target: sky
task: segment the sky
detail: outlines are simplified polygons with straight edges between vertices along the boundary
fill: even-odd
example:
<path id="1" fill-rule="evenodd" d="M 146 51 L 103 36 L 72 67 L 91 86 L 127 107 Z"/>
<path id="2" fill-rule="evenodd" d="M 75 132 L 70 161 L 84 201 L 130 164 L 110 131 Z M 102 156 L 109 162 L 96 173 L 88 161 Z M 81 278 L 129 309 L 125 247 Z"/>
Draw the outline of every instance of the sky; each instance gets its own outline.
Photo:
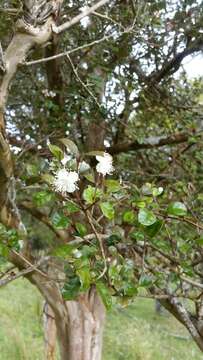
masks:
<path id="1" fill-rule="evenodd" d="M 195 78 L 201 76 L 203 76 L 203 54 L 199 54 L 192 57 L 190 56 L 186 57 L 183 62 L 183 66 L 187 73 L 189 78 Z"/>

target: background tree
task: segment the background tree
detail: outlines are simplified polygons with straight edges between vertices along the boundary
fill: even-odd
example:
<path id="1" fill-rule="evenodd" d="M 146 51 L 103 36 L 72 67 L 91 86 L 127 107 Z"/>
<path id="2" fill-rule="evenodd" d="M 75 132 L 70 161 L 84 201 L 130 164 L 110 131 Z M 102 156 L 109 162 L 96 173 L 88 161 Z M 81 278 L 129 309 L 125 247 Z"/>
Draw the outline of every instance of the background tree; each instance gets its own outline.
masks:
<path id="1" fill-rule="evenodd" d="M 202 228 L 201 220 L 202 184 L 201 103 L 202 81 L 188 82 L 184 70 L 175 76 L 185 57 L 200 52 L 203 44 L 202 27 L 202 1 L 112 1 L 101 1 L 88 9 L 86 2 L 33 0 L 21 2 L 4 0 L 0 12 L 0 30 L 2 41 L 1 62 L 0 111 L 0 187 L 1 251 L 21 272 L 15 276 L 25 275 L 41 292 L 47 303 L 46 334 L 48 339 L 47 358 L 54 358 L 55 325 L 62 359 L 101 359 L 102 331 L 105 314 L 103 303 L 109 307 L 113 301 L 130 301 L 141 291 L 158 299 L 188 330 L 201 350 L 203 349 L 202 314 Z M 182 299 L 186 297 L 192 301 L 193 307 L 188 310 Z M 114 174 L 110 156 L 104 154 L 105 147 L 114 158 Z M 105 177 L 113 172 L 113 178 Z"/>

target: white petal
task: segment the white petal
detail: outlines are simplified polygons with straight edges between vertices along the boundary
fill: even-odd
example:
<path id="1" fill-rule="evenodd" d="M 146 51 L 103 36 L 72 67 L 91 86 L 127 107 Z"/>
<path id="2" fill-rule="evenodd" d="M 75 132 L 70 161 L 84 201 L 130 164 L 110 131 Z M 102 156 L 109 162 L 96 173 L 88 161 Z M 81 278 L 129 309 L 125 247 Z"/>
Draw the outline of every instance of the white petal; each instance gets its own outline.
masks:
<path id="1" fill-rule="evenodd" d="M 90 168 L 89 164 L 84 161 L 82 161 L 79 165 L 79 171 L 81 172 L 85 172 L 89 170 Z"/>
<path id="2" fill-rule="evenodd" d="M 64 157 L 61 161 L 62 165 L 64 165 L 65 166 L 67 162 L 71 160 L 71 156 L 70 156 L 66 154 L 64 154 Z"/>

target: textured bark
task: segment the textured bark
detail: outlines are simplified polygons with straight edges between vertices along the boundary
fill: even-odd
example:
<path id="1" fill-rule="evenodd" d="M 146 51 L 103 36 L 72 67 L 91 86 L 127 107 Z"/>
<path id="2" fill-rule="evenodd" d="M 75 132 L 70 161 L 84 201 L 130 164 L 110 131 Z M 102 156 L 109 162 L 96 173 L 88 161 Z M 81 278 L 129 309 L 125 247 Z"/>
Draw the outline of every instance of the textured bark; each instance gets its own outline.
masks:
<path id="1" fill-rule="evenodd" d="M 105 309 L 95 289 L 91 289 L 88 293 L 80 296 L 77 301 L 69 301 L 65 304 L 69 320 L 68 324 L 67 333 L 61 327 L 61 319 L 56 316 L 56 324 L 61 355 L 61 360 L 101 360 L 102 352 L 102 340 L 105 315 Z M 67 343 L 68 345 L 68 351 L 67 348 Z"/>
<path id="2" fill-rule="evenodd" d="M 44 17 L 45 15 L 44 21 L 39 17 L 41 24 L 36 27 L 24 21 L 24 17 L 18 20 L 16 25 L 15 33 L 4 55 L 2 53 L 4 67 L 0 82 L 0 185 L 1 189 L 0 198 L 0 221 L 8 226 L 19 228 L 20 224 L 20 219 L 19 214 L 15 205 L 15 183 L 13 173 L 13 167 L 12 156 L 6 136 L 4 117 L 4 113 L 6 105 L 11 82 L 16 72 L 18 67 L 25 59 L 30 50 L 35 46 L 40 46 L 47 42 L 52 37 L 52 26 L 54 22 L 53 17 L 50 12 L 50 8 L 48 6 L 47 10 L 47 14 L 44 8 Z M 26 18 L 28 14 L 31 19 L 35 14 L 33 8 L 30 8 L 30 15 L 27 8 L 26 13 Z"/>
<path id="3" fill-rule="evenodd" d="M 57 334 L 61 360 L 101 360 L 102 352 L 102 344 L 103 330 L 105 318 L 105 309 L 103 304 L 94 287 L 90 289 L 87 293 L 78 297 L 77 301 L 64 301 L 61 296 L 60 291 L 56 286 L 46 282 L 42 283 L 40 276 L 35 274 L 30 279 L 38 288 L 46 300 L 47 302 L 44 308 L 45 347 L 46 353 L 46 360 L 51 360 L 55 359 L 55 354 L 56 336 Z"/>
<path id="4" fill-rule="evenodd" d="M 201 351 L 203 352 L 203 338 L 202 325 L 202 321 L 201 317 L 198 316 L 197 318 L 190 313 L 183 305 L 179 300 L 175 298 L 171 298 L 170 300 L 160 300 L 160 303 L 180 322 L 184 325 L 189 332 L 191 336 Z"/>
<path id="5" fill-rule="evenodd" d="M 53 360 L 55 359 L 56 347 L 56 327 L 55 322 L 54 313 L 52 309 L 48 304 L 47 301 L 44 306 L 43 317 L 44 332 L 45 350 L 45 359 L 48 360 Z"/>

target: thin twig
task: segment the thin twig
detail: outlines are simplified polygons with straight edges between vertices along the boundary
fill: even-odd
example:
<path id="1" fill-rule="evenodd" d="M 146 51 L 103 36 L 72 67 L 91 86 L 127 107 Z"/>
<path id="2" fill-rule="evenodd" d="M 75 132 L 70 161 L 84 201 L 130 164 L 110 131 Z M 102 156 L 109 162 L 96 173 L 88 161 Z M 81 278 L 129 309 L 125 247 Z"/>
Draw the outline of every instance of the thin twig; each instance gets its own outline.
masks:
<path id="1" fill-rule="evenodd" d="M 110 17 L 106 15 L 99 13 L 95 11 L 93 11 L 92 14 L 99 17 L 110 21 L 124 30 L 125 30 L 124 26 L 116 21 Z"/>
<path id="2" fill-rule="evenodd" d="M 102 38 L 98 39 L 86 44 L 84 44 L 78 47 L 71 50 L 66 51 L 52 56 L 40 59 L 27 62 L 23 62 L 22 65 L 27 65 L 25 66 L 33 65 L 49 61 L 63 57 L 84 49 L 88 48 L 106 41 L 115 37 L 115 33 L 112 34 L 103 36 Z M 125 29 L 124 31 L 120 33 L 120 36 L 126 33 L 128 33 L 132 31 L 134 25 L 130 27 Z"/>
<path id="3" fill-rule="evenodd" d="M 85 17 L 90 15 L 95 11 L 102 6 L 103 6 L 108 2 L 111 0 L 101 0 L 92 6 L 88 8 L 88 6 L 83 12 L 72 19 L 59 26 L 54 25 L 53 28 L 53 33 L 54 31 L 57 35 L 58 34 L 68 29 L 79 22 Z"/>
<path id="4" fill-rule="evenodd" d="M 181 221 L 191 225 L 202 230 L 203 230 L 203 225 L 195 222 L 190 219 L 186 217 L 183 217 L 181 218 L 177 216 L 166 215 L 161 213 L 159 213 L 157 214 L 166 219 L 169 219 Z"/>
<path id="5" fill-rule="evenodd" d="M 99 108 L 101 108 L 101 104 L 100 104 L 95 96 L 89 88 L 82 80 L 79 75 L 76 68 L 73 63 L 68 53 L 67 56 L 67 57 L 70 63 L 74 73 L 76 77 L 81 84 L 88 93 L 93 99 Z"/>
<path id="6" fill-rule="evenodd" d="M 182 275 L 179 275 L 180 278 L 184 281 L 195 287 L 197 287 L 201 289 L 203 289 L 203 284 L 197 282 Z"/>
<path id="7" fill-rule="evenodd" d="M 41 271 L 37 268 L 45 261 L 44 259 L 40 259 L 36 264 L 33 264 L 31 265 L 27 268 L 23 270 L 18 272 L 17 274 L 13 274 L 13 272 L 5 279 L 0 280 L 0 287 L 2 287 L 6 285 L 12 281 L 13 281 L 30 273 L 34 271 L 37 271 L 41 273 Z"/>
<path id="8" fill-rule="evenodd" d="M 12 253 L 16 255 L 14 256 L 17 256 L 22 260 L 28 265 L 30 265 L 28 266 L 33 268 L 33 269 L 44 277 L 48 278 L 48 275 L 37 268 L 36 265 L 33 264 L 26 258 L 21 254 L 14 250 L 11 250 Z M 48 260 L 44 258 L 43 261 Z"/>
<path id="9" fill-rule="evenodd" d="M 12 8 L 0 8 L 0 12 L 5 13 L 9 15 L 14 15 L 18 14 L 21 10 L 16 9 Z"/>
<path id="10" fill-rule="evenodd" d="M 15 265 L 12 266 L 8 268 L 8 269 L 3 272 L 1 272 L 0 276 L 0 280 L 1 279 L 7 275 L 7 274 L 17 268 L 16 267 Z"/>
<path id="11" fill-rule="evenodd" d="M 87 211 L 85 212 L 89 223 L 99 243 L 102 255 L 104 262 L 104 268 L 102 272 L 97 279 L 98 280 L 103 277 L 107 270 L 107 263 L 104 249 L 103 244 L 102 238 L 98 232 L 97 231 L 94 225 L 90 216 L 89 211 Z"/>

